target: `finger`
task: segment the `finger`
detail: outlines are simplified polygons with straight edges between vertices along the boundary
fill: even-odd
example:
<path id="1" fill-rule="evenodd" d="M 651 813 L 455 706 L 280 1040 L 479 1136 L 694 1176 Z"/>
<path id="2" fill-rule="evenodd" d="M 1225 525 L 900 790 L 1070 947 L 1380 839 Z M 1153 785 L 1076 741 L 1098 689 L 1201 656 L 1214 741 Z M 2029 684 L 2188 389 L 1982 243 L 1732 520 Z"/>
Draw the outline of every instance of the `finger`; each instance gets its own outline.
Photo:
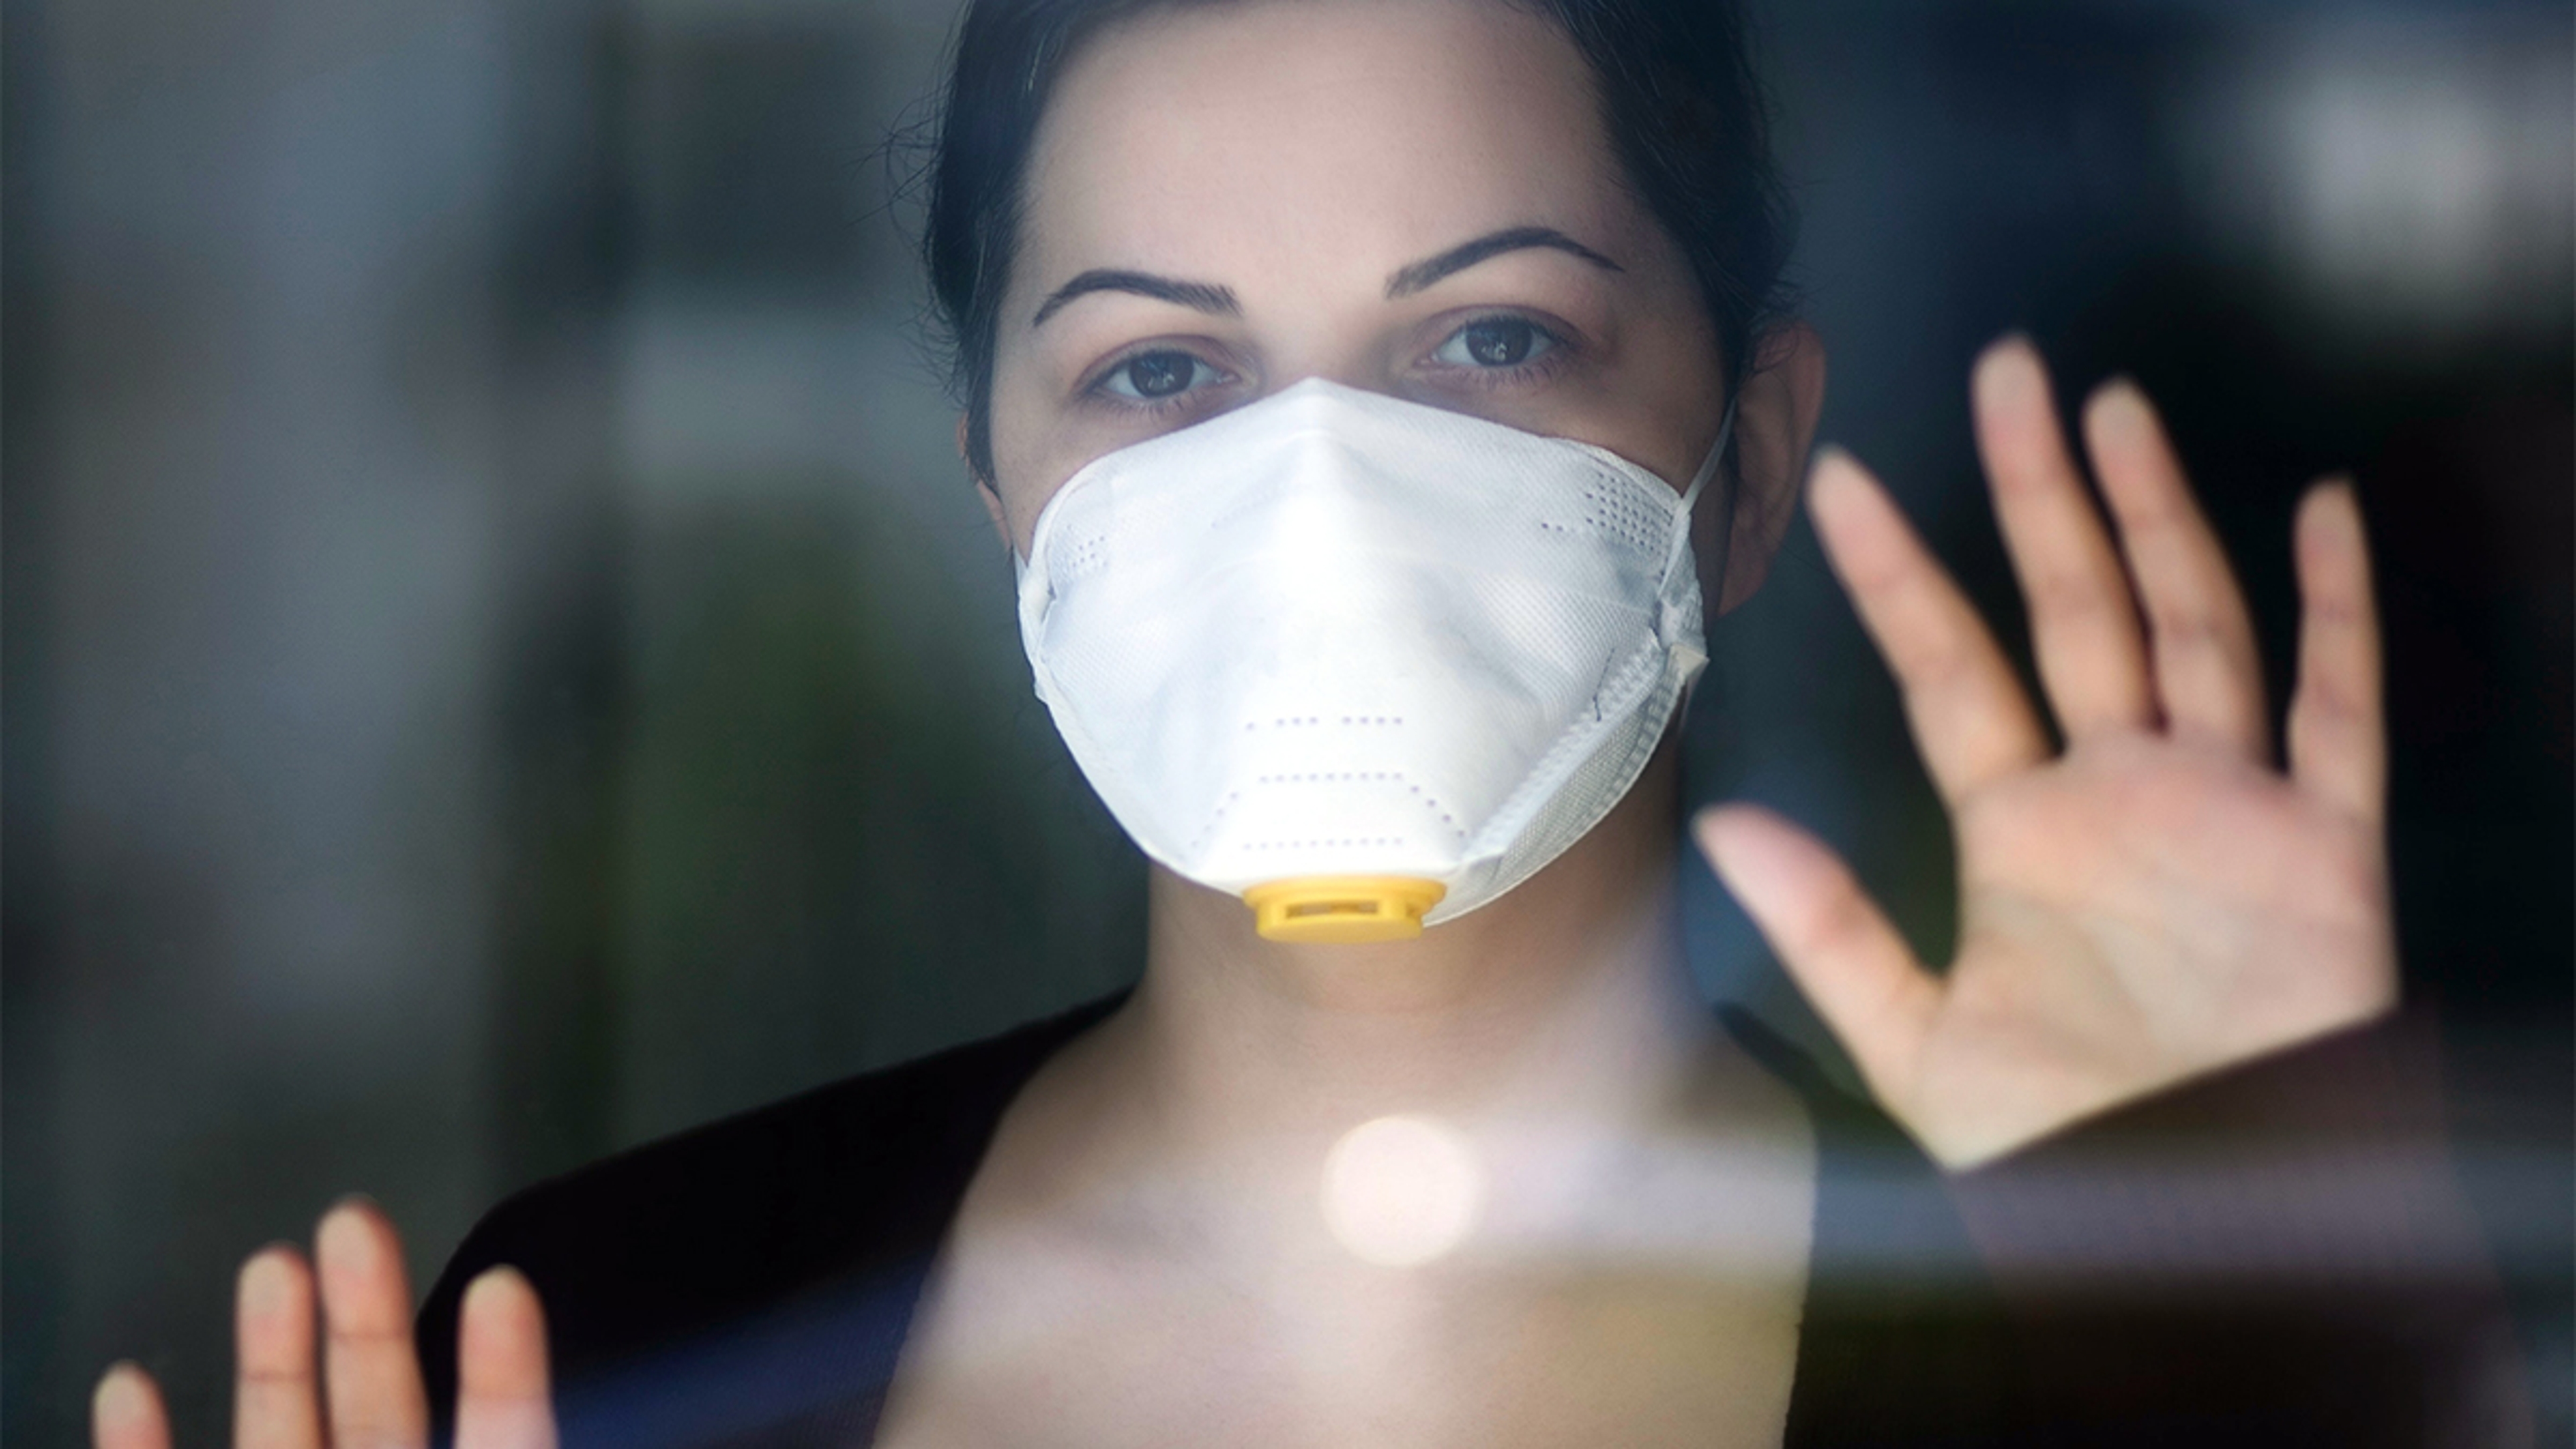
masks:
<path id="1" fill-rule="evenodd" d="M 532 1286 L 515 1268 L 501 1267 L 482 1273 L 468 1287 L 460 1310 L 459 1367 L 456 1449 L 554 1449 L 555 1431 L 549 1395 L 548 1354 L 542 1310 Z"/>
<path id="2" fill-rule="evenodd" d="M 2046 372 L 2035 350 L 2022 338 L 2008 338 L 1986 349 L 1971 378 L 1976 436 L 2012 564 L 2028 605 L 2035 659 L 2051 706 L 2069 741 L 2106 729 L 2146 727 L 2155 720 L 2144 651 L 2128 580 L 2066 447 Z"/>
<path id="3" fill-rule="evenodd" d="M 2335 480 L 2312 489 L 2300 506 L 2295 527 L 2295 556 L 2302 606 L 2297 682 L 2288 718 L 2289 769 L 2299 784 L 2375 826 L 2383 821 L 2387 769 L 2381 649 L 2366 536 L 2350 481 Z"/>
<path id="4" fill-rule="evenodd" d="M 1702 848 L 1797 983 L 1845 1046 L 1883 1103 L 1899 1103 L 1941 999 L 1941 983 L 1922 966 L 1834 852 L 1807 832 L 1762 807 L 1732 804 L 1701 812 L 1695 826 Z"/>
<path id="5" fill-rule="evenodd" d="M 397 1236 L 373 1205 L 353 1199 L 326 1213 L 317 1234 L 317 1264 L 326 1324 L 325 1374 L 333 1449 L 410 1449 L 426 1442 L 425 1395 L 410 1328 L 410 1296 Z"/>
<path id="6" fill-rule="evenodd" d="M 314 1286 L 301 1255 L 289 1246 L 268 1248 L 248 1259 L 238 1277 L 236 1290 L 234 1432 L 235 1449 L 316 1449 L 322 1443 L 319 1396 L 315 1364 Z"/>
<path id="7" fill-rule="evenodd" d="M 1980 618 L 1873 478 L 1845 453 L 1829 448 L 1819 456 L 1810 490 L 1810 507 L 1828 557 L 1899 684 L 1913 733 L 1937 788 L 1952 803 L 1989 780 L 2028 768 L 2046 759 L 2049 747 L 2019 681 Z"/>
<path id="8" fill-rule="evenodd" d="M 2156 695 L 2168 728 L 2179 737 L 2204 739 L 2251 759 L 2268 758 L 2269 746 L 2260 662 L 2250 617 L 2233 570 L 2199 506 L 2150 402 L 2134 384 L 2119 379 L 2096 391 L 2084 414 L 2084 431 L 2097 475 L 2120 527 L 2121 544 L 2150 622 L 2149 641 Z"/>
<path id="9" fill-rule="evenodd" d="M 106 1371 L 95 1388 L 91 1403 L 92 1438 L 95 1449 L 171 1449 L 167 1413 L 157 1386 L 149 1374 L 131 1362 L 119 1362 Z"/>

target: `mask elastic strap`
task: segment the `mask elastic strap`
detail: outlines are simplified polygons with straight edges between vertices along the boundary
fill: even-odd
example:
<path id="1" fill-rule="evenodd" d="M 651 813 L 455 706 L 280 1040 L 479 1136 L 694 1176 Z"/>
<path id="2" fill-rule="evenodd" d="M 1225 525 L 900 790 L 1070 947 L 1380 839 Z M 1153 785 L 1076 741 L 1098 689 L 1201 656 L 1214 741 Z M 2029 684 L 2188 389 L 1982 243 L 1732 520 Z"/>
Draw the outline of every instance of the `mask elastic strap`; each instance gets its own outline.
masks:
<path id="1" fill-rule="evenodd" d="M 1722 419 L 1719 434 L 1690 483 L 1681 495 L 1676 508 L 1677 524 L 1664 568 L 1667 577 L 1677 565 L 1689 542 L 1690 528 L 1697 499 L 1719 469 L 1730 441 L 1736 414 L 1736 400 L 1731 396 Z M 1726 561 L 1725 555 L 1732 529 L 1722 529 L 1718 545 L 1719 553 L 1714 562 L 1721 578 Z"/>

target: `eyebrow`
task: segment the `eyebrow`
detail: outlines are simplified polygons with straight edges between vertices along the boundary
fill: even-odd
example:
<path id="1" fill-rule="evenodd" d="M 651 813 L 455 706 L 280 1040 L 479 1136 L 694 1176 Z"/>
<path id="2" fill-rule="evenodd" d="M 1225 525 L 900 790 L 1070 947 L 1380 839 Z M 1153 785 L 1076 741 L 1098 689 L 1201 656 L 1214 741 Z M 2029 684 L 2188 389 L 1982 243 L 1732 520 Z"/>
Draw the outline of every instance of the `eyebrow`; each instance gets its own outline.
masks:
<path id="1" fill-rule="evenodd" d="M 1092 269 L 1079 274 L 1049 295 L 1039 306 L 1029 326 L 1040 327 L 1067 304 L 1083 296 L 1104 292 L 1128 293 L 1175 304 L 1210 314 L 1240 317 L 1240 303 L 1230 288 L 1212 284 L 1174 279 L 1136 271 L 1119 269 Z"/>
<path id="2" fill-rule="evenodd" d="M 1386 282 L 1385 293 L 1390 301 L 1417 293 L 1458 272 L 1505 253 L 1528 249 L 1551 249 L 1564 252 L 1612 273 L 1625 272 L 1618 263 L 1555 229 L 1542 226 L 1519 226 L 1492 232 L 1396 270 Z M 1230 287 L 1172 278 L 1126 269 L 1092 269 L 1079 274 L 1047 296 L 1031 318 L 1031 329 L 1041 326 L 1070 302 L 1090 294 L 1108 292 L 1128 293 L 1179 305 L 1213 315 L 1241 317 L 1240 302 Z"/>
<path id="3" fill-rule="evenodd" d="M 1619 264 L 1555 229 L 1542 226 L 1520 226 L 1500 230 L 1460 244 L 1434 256 L 1402 267 L 1388 278 L 1384 293 L 1391 300 L 1418 293 L 1451 275 L 1503 253 L 1534 248 L 1558 250 L 1574 256 L 1604 270 L 1615 273 L 1625 271 Z"/>

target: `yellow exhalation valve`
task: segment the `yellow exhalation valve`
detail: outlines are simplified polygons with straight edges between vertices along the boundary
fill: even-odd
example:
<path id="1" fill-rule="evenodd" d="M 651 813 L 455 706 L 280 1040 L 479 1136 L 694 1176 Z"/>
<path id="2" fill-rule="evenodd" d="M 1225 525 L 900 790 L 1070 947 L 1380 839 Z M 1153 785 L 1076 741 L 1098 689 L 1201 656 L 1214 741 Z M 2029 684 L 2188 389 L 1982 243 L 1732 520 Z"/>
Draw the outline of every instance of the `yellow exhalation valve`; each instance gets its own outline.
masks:
<path id="1" fill-rule="evenodd" d="M 1446 887 L 1435 881 L 1403 877 L 1311 877 L 1267 883 L 1244 890 L 1243 898 L 1255 913 L 1256 931 L 1265 939 L 1284 942 L 1345 944 L 1390 941 L 1419 937 L 1424 915 L 1446 895 Z"/>

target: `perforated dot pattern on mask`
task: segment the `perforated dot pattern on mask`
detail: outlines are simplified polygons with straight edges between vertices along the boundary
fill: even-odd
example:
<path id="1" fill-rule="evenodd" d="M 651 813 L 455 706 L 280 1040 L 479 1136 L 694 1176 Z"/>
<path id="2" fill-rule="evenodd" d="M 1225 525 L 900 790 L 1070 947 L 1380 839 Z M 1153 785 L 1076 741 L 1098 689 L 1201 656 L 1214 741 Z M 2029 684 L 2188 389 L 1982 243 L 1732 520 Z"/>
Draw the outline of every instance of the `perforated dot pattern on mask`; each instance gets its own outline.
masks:
<path id="1" fill-rule="evenodd" d="M 1312 772 L 1280 772 L 1255 776 L 1254 784 L 1265 786 L 1289 786 L 1309 784 L 1400 784 L 1423 809 L 1439 819 L 1447 835 L 1463 844 L 1469 834 L 1447 807 L 1400 771 L 1316 771 Z M 1331 848 L 1348 845 L 1374 846 L 1403 844 L 1401 837 L 1354 838 L 1331 840 L 1277 840 L 1244 842 L 1239 848 L 1249 851 L 1271 851 L 1301 847 Z M 1242 797 L 1241 790 L 1233 790 L 1212 812 L 1189 846 L 1193 852 L 1203 847 Z M 1364 725 L 1380 721 L 1356 716 L 1345 723 Z"/>
<path id="2" fill-rule="evenodd" d="M 1107 535 L 1093 534 L 1058 549 L 1055 565 L 1055 576 L 1060 583 L 1074 580 L 1096 571 L 1107 563 L 1110 553 Z"/>
<path id="3" fill-rule="evenodd" d="M 1343 727 L 1400 727 L 1405 721 L 1400 715 L 1367 715 L 1363 716 L 1343 715 L 1334 722 Z M 1317 726 L 1325 723 L 1323 717 L 1283 717 L 1267 721 L 1255 719 L 1243 721 L 1243 731 L 1250 732 L 1266 727 L 1281 728 L 1304 726 Z"/>
<path id="4" fill-rule="evenodd" d="M 1588 520 L 1602 536 L 1627 545 L 1643 557 L 1658 560 L 1669 545 L 1672 516 L 1669 503 L 1654 508 L 1639 502 L 1628 489 L 1612 487 L 1586 488 L 1583 497 L 1590 506 Z"/>

